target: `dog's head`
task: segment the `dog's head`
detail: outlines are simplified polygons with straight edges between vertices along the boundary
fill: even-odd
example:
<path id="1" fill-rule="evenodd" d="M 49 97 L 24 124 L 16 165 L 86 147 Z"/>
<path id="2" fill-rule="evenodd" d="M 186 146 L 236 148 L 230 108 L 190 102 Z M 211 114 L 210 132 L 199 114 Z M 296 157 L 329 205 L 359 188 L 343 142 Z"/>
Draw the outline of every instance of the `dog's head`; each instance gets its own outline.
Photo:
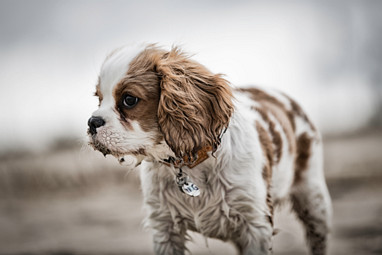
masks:
<path id="1" fill-rule="evenodd" d="M 90 144 L 104 154 L 111 154 L 123 161 L 124 155 L 134 155 L 138 160 L 138 164 L 144 157 L 158 158 L 191 156 L 206 145 L 216 148 L 219 143 L 219 136 L 224 128 L 226 128 L 233 110 L 231 91 L 227 81 L 218 74 L 213 74 L 203 66 L 188 57 L 177 48 L 166 51 L 155 46 L 151 45 L 144 47 L 125 47 L 118 49 L 106 58 L 102 66 L 95 94 L 99 99 L 99 109 L 94 112 L 88 122 L 89 128 Z"/>

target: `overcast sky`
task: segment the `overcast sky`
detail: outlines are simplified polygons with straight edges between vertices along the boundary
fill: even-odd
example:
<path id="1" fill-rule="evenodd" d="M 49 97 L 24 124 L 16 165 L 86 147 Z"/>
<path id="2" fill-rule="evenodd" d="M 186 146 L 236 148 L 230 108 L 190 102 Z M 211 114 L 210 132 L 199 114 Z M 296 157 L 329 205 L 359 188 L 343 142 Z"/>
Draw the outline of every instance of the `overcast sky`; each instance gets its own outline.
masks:
<path id="1" fill-rule="evenodd" d="M 105 56 L 113 49 L 125 44 L 140 42 L 156 42 L 162 45 L 181 45 L 186 51 L 195 54 L 194 58 L 215 72 L 224 73 L 234 86 L 255 84 L 280 89 L 288 93 L 302 104 L 325 134 L 349 132 L 364 126 L 380 112 L 382 61 L 382 19 L 380 13 L 382 1 L 169 1 L 86 1 L 82 0 L 40 1 L 2 0 L 0 5 L 0 142 L 2 151 L 8 148 L 45 146 L 58 137 L 85 137 L 87 120 L 96 108 L 98 102 L 92 95 L 100 66 Z"/>

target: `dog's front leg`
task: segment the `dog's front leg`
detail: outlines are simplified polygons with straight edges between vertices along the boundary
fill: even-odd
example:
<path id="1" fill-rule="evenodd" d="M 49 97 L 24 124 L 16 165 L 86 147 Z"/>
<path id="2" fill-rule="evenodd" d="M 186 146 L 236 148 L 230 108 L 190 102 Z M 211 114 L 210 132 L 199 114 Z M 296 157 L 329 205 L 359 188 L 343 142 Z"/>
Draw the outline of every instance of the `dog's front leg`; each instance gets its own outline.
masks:
<path id="1" fill-rule="evenodd" d="M 168 224 L 168 225 L 161 223 L 161 227 L 159 230 L 158 228 L 154 230 L 154 250 L 156 255 L 184 255 L 185 248 L 185 230 L 178 231 L 173 228 L 172 224 Z"/>
<path id="2" fill-rule="evenodd" d="M 178 224 L 173 221 L 170 215 L 162 215 L 156 219 L 152 219 L 152 223 L 154 227 L 154 233 L 153 237 L 154 245 L 154 250 L 156 255 L 184 255 L 185 249 L 186 233 L 186 229 L 182 224 Z"/>
<path id="3" fill-rule="evenodd" d="M 174 206 L 174 197 L 182 195 L 177 187 L 172 175 L 168 173 L 169 169 L 165 166 L 154 165 L 143 162 L 141 169 L 141 182 L 146 208 L 148 212 L 147 218 L 145 220 L 145 226 L 151 228 L 153 235 L 153 241 L 154 251 L 156 255 L 183 255 L 186 249 L 185 246 L 187 226 L 177 210 Z"/>

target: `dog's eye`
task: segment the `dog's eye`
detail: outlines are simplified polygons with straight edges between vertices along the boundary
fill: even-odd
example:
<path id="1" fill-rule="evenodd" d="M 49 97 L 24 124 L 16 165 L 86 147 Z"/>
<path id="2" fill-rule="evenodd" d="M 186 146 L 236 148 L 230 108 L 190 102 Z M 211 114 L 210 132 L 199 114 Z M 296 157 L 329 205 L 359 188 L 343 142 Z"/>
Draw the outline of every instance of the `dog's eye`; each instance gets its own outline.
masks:
<path id="1" fill-rule="evenodd" d="M 126 108 L 130 109 L 132 108 L 138 103 L 139 99 L 136 97 L 130 95 L 126 95 L 123 100 L 123 103 Z"/>

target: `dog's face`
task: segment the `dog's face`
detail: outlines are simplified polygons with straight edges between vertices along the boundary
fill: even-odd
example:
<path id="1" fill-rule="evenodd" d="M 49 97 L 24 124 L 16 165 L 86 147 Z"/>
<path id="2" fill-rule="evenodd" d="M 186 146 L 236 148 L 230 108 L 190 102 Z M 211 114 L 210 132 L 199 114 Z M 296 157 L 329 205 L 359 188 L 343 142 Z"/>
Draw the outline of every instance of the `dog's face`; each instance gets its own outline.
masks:
<path id="1" fill-rule="evenodd" d="M 126 47 L 118 49 L 108 56 L 102 66 L 95 94 L 99 99 L 99 109 L 94 112 L 88 122 L 89 128 L 90 144 L 104 154 L 111 154 L 123 161 L 124 155 L 133 155 L 138 159 L 138 163 L 145 157 L 161 159 L 171 156 L 181 157 L 185 155 L 192 155 L 205 145 L 217 146 L 219 133 L 227 126 L 233 110 L 231 98 L 232 94 L 226 81 L 218 75 L 214 75 L 201 65 L 191 60 L 177 49 L 166 51 L 153 46 L 146 47 Z"/>

